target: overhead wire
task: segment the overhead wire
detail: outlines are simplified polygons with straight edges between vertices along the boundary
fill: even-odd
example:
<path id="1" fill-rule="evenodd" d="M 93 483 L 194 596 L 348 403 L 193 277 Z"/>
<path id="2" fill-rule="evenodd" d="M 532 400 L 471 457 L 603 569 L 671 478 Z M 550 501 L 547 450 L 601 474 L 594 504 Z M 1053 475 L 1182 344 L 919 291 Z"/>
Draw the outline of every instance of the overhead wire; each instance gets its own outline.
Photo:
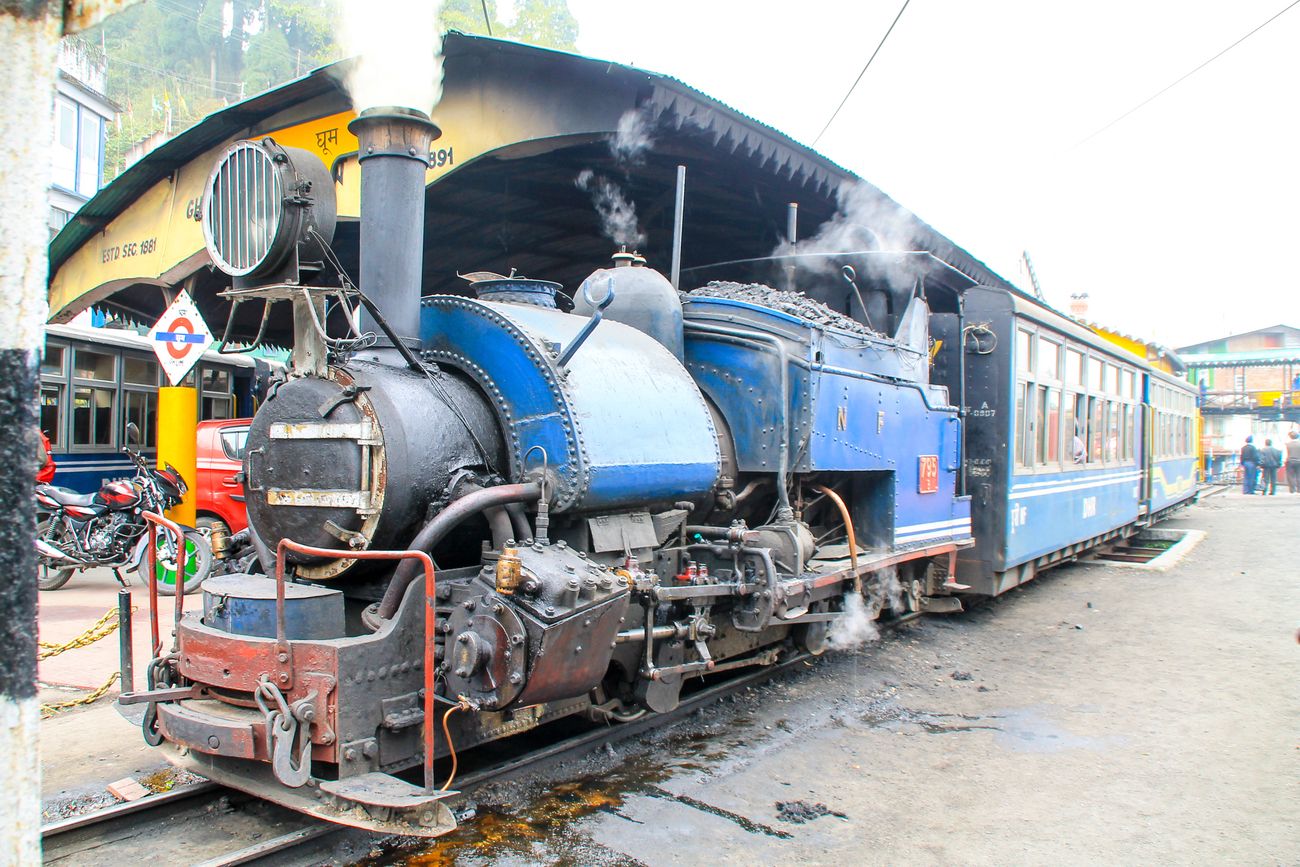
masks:
<path id="1" fill-rule="evenodd" d="M 902 6 L 882 38 L 842 100 L 812 143 L 814 148 L 826 132 L 846 103 L 889 37 L 911 0 L 904 0 Z"/>
<path id="2" fill-rule="evenodd" d="M 1116 125 L 1227 53 L 1258 32 L 1291 9 L 1300 4 L 1300 0 L 1294 0 L 1292 2 L 1259 25 L 1217 53 L 1157 92 L 1075 144 L 1076 149 Z"/>

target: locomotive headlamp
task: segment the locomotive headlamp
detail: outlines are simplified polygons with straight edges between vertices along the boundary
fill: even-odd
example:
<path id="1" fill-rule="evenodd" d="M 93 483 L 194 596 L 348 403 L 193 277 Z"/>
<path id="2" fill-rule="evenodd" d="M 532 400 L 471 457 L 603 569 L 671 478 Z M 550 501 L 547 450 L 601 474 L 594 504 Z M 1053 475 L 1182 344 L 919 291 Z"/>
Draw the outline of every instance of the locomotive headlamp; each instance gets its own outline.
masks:
<path id="1" fill-rule="evenodd" d="M 258 278 L 295 283 L 301 267 L 310 267 L 333 237 L 336 213 L 334 186 L 328 170 L 317 156 L 303 149 L 283 148 L 268 137 L 260 141 L 239 141 L 229 147 L 216 163 L 206 187 L 202 210 L 202 225 L 207 249 L 216 267 L 235 278 Z"/>

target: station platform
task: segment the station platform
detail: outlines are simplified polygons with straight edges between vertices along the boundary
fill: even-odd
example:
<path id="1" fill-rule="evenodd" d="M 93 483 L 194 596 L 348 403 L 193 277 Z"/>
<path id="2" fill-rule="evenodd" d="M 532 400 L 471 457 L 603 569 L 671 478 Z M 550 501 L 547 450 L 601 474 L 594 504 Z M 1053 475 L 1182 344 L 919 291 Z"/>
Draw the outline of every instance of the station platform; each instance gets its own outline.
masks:
<path id="1" fill-rule="evenodd" d="M 114 802 L 107 785 L 124 778 L 166 777 L 170 772 L 166 762 L 144 743 L 138 726 L 119 715 L 113 703 L 122 686 L 115 682 L 99 700 L 45 716 L 40 725 L 42 778 L 43 822 Z M 73 640 L 117 606 L 118 585 L 110 569 L 78 571 L 61 590 L 39 593 L 39 637 L 42 642 L 62 644 Z M 98 641 L 40 661 L 38 670 L 39 698 L 43 706 L 83 698 L 104 685 L 119 668 L 119 635 L 115 631 Z M 134 614 L 132 619 L 136 688 L 143 688 L 145 667 L 151 655 L 147 589 L 135 575 L 130 575 Z M 163 618 L 161 630 L 164 643 L 171 640 L 170 618 Z M 186 606 L 201 605 L 201 596 L 186 597 Z M 170 612 L 171 597 L 159 598 L 164 612 Z"/>

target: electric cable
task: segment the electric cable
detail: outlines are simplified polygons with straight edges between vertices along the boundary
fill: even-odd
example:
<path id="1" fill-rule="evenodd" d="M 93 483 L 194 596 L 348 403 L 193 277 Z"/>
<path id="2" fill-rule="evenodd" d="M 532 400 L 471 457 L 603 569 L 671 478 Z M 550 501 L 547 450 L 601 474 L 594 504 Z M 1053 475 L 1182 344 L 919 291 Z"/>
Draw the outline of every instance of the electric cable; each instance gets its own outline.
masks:
<path id="1" fill-rule="evenodd" d="M 812 143 L 812 147 L 816 147 L 818 142 L 838 115 L 878 54 L 909 4 L 911 0 L 905 0 L 893 21 L 841 102 Z"/>
<path id="2" fill-rule="evenodd" d="M 1228 52 L 1258 32 L 1291 9 L 1300 4 L 1300 0 L 1295 0 L 1265 21 L 1214 55 L 1140 103 L 1075 144 L 1076 149 L 1106 131 L 1130 116 Z"/>

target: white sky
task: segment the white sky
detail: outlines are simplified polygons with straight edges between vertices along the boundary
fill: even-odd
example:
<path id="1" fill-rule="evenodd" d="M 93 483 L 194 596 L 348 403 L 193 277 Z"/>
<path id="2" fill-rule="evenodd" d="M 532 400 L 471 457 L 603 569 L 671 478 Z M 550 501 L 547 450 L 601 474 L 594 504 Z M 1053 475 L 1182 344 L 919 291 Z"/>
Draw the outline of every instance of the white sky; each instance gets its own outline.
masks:
<path id="1" fill-rule="evenodd" d="M 1078 142 L 1276 14 L 1291 0 L 1101 0 L 1079 5 L 1049 0 L 914 0 L 817 150 L 876 185 L 1014 283 L 1030 289 L 1019 259 L 1028 249 L 1049 302 L 1065 310 L 1072 292 L 1090 293 L 1089 318 L 1174 347 L 1282 322 L 1300 327 L 1300 278 L 1288 260 L 1300 244 L 1300 5 L 1166 94 L 1085 145 Z M 580 52 L 668 74 L 810 145 L 897 13 L 902 0 L 748 0 L 568 0 L 580 24 Z"/>

